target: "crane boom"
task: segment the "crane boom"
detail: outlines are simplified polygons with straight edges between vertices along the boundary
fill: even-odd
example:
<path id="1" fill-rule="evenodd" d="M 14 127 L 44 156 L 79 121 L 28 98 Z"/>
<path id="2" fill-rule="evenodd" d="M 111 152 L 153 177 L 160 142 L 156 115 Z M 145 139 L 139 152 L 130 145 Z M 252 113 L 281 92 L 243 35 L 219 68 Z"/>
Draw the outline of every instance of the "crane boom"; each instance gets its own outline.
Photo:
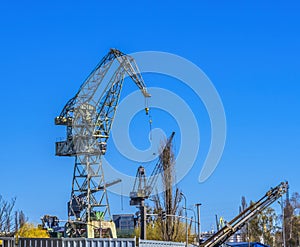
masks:
<path id="1" fill-rule="evenodd" d="M 100 62 L 83 83 L 73 98 L 69 100 L 58 117 L 55 118 L 55 125 L 65 125 L 67 129 L 67 136 L 65 141 L 56 142 L 56 156 L 75 156 L 75 162 L 73 176 L 71 198 L 68 204 L 68 213 L 69 219 L 74 218 L 83 222 L 91 222 L 93 215 L 101 210 L 101 215 L 107 215 L 111 218 L 107 194 L 105 188 L 116 183 L 105 183 L 104 174 L 100 157 L 106 153 L 107 145 L 118 104 L 125 76 L 128 75 L 137 86 L 146 98 L 150 97 L 140 72 L 133 57 L 127 55 L 116 49 L 110 49 L 107 55 L 103 57 Z M 75 228 L 68 232 L 76 232 Z"/>
<path id="2" fill-rule="evenodd" d="M 240 229 L 249 221 L 255 216 L 261 212 L 269 206 L 287 192 L 288 184 L 287 182 L 282 182 L 274 188 L 272 188 L 259 200 L 251 205 L 233 219 L 229 222 L 222 228 L 209 238 L 200 244 L 200 247 L 214 247 L 219 246 L 224 243 L 227 239 Z"/>
<path id="3" fill-rule="evenodd" d="M 85 153 L 88 148 L 90 153 L 101 154 L 105 154 L 106 150 L 106 144 L 108 139 L 119 100 L 125 74 L 128 74 L 141 91 L 145 98 L 151 97 L 147 90 L 140 72 L 133 57 L 127 55 L 116 49 L 112 49 L 101 61 L 86 79 L 74 97 L 70 99 L 63 109 L 60 115 L 55 118 L 55 125 L 67 125 L 67 141 L 56 142 L 56 155 L 61 156 L 74 156 L 78 153 Z M 114 61 L 118 61 L 119 65 L 103 91 L 99 93 L 98 90 Z M 91 137 L 88 143 L 83 141 L 88 134 L 94 137 L 94 142 L 89 142 L 93 139 Z M 83 129 L 81 125 L 85 124 L 87 128 Z M 85 119 L 87 115 L 90 119 Z"/>
<path id="4" fill-rule="evenodd" d="M 90 102 L 97 91 L 97 89 L 103 80 L 110 68 L 114 61 L 117 60 L 127 73 L 140 89 L 145 97 L 150 97 L 150 95 L 147 91 L 146 86 L 144 82 L 140 72 L 133 57 L 130 56 L 116 49 L 112 48 L 107 55 L 103 57 L 81 86 L 75 96 L 69 100 L 56 120 L 56 124 L 61 124 L 66 125 L 66 123 L 71 124 L 65 120 L 70 117 L 72 118 L 72 113 L 77 105 Z"/>

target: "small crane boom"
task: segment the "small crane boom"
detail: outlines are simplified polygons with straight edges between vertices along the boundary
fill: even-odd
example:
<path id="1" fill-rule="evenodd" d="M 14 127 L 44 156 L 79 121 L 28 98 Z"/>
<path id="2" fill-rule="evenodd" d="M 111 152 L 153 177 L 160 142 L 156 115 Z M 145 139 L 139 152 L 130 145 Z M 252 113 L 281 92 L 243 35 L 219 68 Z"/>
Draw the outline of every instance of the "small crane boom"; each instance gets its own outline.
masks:
<path id="1" fill-rule="evenodd" d="M 233 219 L 229 222 L 222 228 L 209 238 L 203 242 L 198 246 L 202 247 L 215 247 L 219 246 L 224 243 L 227 239 L 240 229 L 249 221 L 255 216 L 261 212 L 269 206 L 287 192 L 288 186 L 288 182 L 282 182 L 274 188 L 272 188 L 259 200 L 251 205 Z"/>

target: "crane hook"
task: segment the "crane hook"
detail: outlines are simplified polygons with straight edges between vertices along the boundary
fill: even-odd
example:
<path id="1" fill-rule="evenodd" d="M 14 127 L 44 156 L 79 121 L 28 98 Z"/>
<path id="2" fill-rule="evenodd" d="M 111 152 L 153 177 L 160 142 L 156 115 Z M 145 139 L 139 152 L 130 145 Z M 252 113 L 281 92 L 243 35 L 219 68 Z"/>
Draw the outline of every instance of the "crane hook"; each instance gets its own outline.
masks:
<path id="1" fill-rule="evenodd" d="M 149 114 L 149 107 L 145 107 L 146 116 L 147 115 Z"/>

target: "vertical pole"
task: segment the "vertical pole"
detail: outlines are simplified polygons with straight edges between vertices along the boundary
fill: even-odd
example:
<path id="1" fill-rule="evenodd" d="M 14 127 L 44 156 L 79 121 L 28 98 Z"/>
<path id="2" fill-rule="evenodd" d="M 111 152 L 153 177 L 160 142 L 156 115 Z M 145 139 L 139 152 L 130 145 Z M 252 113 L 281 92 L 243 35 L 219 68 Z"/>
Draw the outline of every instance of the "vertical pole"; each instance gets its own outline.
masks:
<path id="1" fill-rule="evenodd" d="M 186 205 L 187 207 L 186 202 L 186 197 L 185 199 L 185 211 L 186 225 L 186 246 L 188 247 L 188 223 L 187 214 L 187 210 Z"/>
<path id="2" fill-rule="evenodd" d="M 197 222 L 195 212 L 193 209 L 194 217 L 194 221 L 195 219 L 194 225 L 194 229 L 195 235 L 197 233 L 196 226 L 197 223 L 196 220 Z"/>
<path id="3" fill-rule="evenodd" d="M 188 247 L 188 226 L 187 211 L 187 207 L 186 203 L 187 203 L 185 195 L 181 192 L 181 194 L 180 192 L 181 196 L 183 196 L 185 203 L 185 217 L 186 231 L 186 247 Z"/>
<path id="4" fill-rule="evenodd" d="M 87 223 L 90 224 L 91 222 L 91 204 L 90 195 L 91 197 L 90 191 L 91 193 L 90 182 L 91 178 L 90 173 L 90 166 L 89 157 L 87 156 L 85 156 L 86 164 L 87 180 L 87 215 L 85 216 L 86 218 Z"/>
<path id="5" fill-rule="evenodd" d="M 281 204 L 280 202 L 283 217 L 282 226 L 283 243 L 283 247 L 286 247 L 286 241 L 285 226 L 285 216 L 284 209 L 283 200 L 281 196 Z"/>
<path id="6" fill-rule="evenodd" d="M 91 182 L 90 164 L 90 156 L 86 155 L 85 156 L 84 158 L 86 163 L 87 181 L 87 187 L 88 185 L 87 192 L 87 215 L 85 215 L 86 223 L 87 223 L 86 228 L 87 233 L 86 236 L 88 238 L 93 238 L 93 229 L 91 225 L 91 186 L 90 188 Z"/>
<path id="7" fill-rule="evenodd" d="M 216 223 L 217 231 L 219 231 L 219 223 L 217 213 L 215 216 Z"/>
<path id="8" fill-rule="evenodd" d="M 140 234 L 140 238 L 144 240 L 146 239 L 146 208 L 144 200 L 141 200 L 140 206 L 141 222 Z"/>
<path id="9" fill-rule="evenodd" d="M 198 222 L 197 223 L 196 215 L 194 209 L 190 208 L 186 208 L 187 210 L 192 211 L 194 215 L 191 219 L 191 225 L 193 221 L 194 223 L 194 233 L 197 234 L 196 226 Z M 198 237 L 197 240 L 198 242 Z"/>
<path id="10" fill-rule="evenodd" d="M 200 246 L 201 236 L 201 230 L 200 226 L 201 228 L 200 221 L 200 207 L 202 204 L 200 203 L 198 203 L 196 204 L 197 208 L 197 216 L 198 230 L 198 242 Z"/>
<path id="11" fill-rule="evenodd" d="M 250 245 L 250 235 L 249 222 L 247 222 L 247 226 L 248 240 L 248 247 L 250 247 L 251 243 Z"/>

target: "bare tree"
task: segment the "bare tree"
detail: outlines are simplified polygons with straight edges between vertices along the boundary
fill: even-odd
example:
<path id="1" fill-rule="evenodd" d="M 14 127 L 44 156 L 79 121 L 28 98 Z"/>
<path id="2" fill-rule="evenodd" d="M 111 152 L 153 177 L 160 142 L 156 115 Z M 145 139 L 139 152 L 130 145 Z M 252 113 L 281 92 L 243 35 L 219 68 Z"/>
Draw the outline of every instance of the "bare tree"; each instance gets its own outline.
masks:
<path id="1" fill-rule="evenodd" d="M 15 211 L 15 216 L 14 231 L 17 232 L 27 221 L 26 217 L 25 216 L 25 215 L 22 210 L 20 211 Z"/>
<path id="2" fill-rule="evenodd" d="M 12 211 L 15 205 L 15 203 L 16 199 L 14 198 L 9 202 L 10 201 L 5 201 L 0 195 L 0 234 L 2 234 L 6 235 L 11 233 L 12 219 Z"/>
<path id="3" fill-rule="evenodd" d="M 179 206 L 181 199 L 180 192 L 178 188 L 173 189 L 173 185 L 175 184 L 175 173 L 174 168 L 175 162 L 173 149 L 172 142 L 169 142 L 166 147 L 164 142 L 161 146 L 162 151 L 159 158 L 163 166 L 162 179 L 163 193 L 154 195 L 155 211 L 156 213 L 161 214 L 164 210 L 167 216 L 166 219 L 159 218 L 162 237 L 163 240 L 168 241 L 174 241 L 179 240 L 182 234 L 180 232 L 180 218 L 171 216 L 172 215 L 182 215 L 182 210 Z"/>
<path id="4" fill-rule="evenodd" d="M 240 232 L 242 240 L 246 242 L 247 241 L 249 241 L 249 229 L 248 224 L 245 224 L 245 226 L 241 228 Z M 248 204 L 247 204 L 245 196 L 242 196 L 241 201 L 241 205 L 239 207 L 239 213 L 243 212 L 248 206 Z"/>
<path id="5" fill-rule="evenodd" d="M 14 206 L 15 206 L 16 198 L 14 198 L 9 201 L 4 200 L 2 196 L 0 196 L 0 236 L 13 236 L 16 231 L 26 222 L 26 219 L 24 214 L 22 211 L 18 212 L 13 212 Z"/>

